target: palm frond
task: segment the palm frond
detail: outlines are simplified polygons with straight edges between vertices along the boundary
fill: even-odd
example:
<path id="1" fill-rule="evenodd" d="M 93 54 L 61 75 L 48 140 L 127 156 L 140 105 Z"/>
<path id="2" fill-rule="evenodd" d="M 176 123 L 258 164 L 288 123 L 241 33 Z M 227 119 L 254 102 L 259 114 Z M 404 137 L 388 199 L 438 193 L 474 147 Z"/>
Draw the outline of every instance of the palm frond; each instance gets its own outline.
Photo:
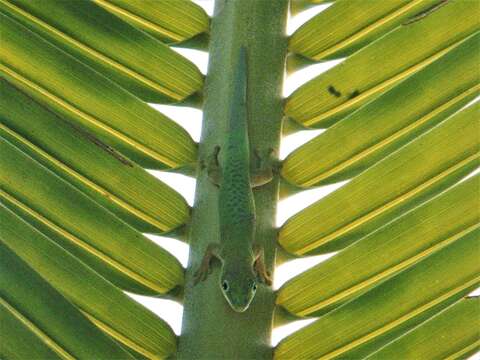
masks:
<path id="1" fill-rule="evenodd" d="M 284 339 L 273 350 L 274 359 L 307 359 L 464 358 L 479 349 L 478 332 L 470 320 L 478 311 L 478 299 L 464 299 L 479 283 L 479 175 L 463 179 L 480 165 L 479 104 L 469 104 L 480 94 L 478 64 L 480 32 L 479 4 L 473 1 L 399 0 L 366 2 L 339 0 L 299 28 L 288 40 L 289 59 L 286 70 L 296 70 L 308 64 L 348 56 L 344 61 L 300 87 L 281 104 L 279 92 L 283 60 L 271 66 L 274 56 L 283 59 L 287 44 L 283 35 L 287 1 L 269 7 L 253 1 L 252 16 L 244 11 L 245 3 L 219 2 L 213 22 L 212 71 L 204 130 L 211 135 L 212 117 L 225 112 L 232 99 L 224 91 L 229 85 L 223 73 L 236 46 L 222 47 L 226 41 L 246 40 L 254 66 L 249 72 L 250 134 L 251 145 L 278 143 L 279 130 L 282 105 L 288 130 L 330 128 L 289 155 L 281 165 L 281 181 L 290 192 L 350 179 L 349 183 L 293 216 L 278 231 L 278 243 L 291 257 L 340 251 L 335 255 L 285 283 L 277 293 L 261 287 L 249 313 L 215 317 L 214 331 L 232 325 L 226 320 L 239 319 L 244 326 L 261 307 L 266 315 L 255 318 L 262 330 L 242 338 L 253 357 L 264 356 L 261 346 L 271 355 L 268 337 L 274 302 L 287 321 L 304 317 L 318 317 L 313 323 Z M 210 36 L 210 19 L 202 8 L 188 0 L 103 0 L 81 1 L 36 0 L 0 0 L 0 75 L 0 218 L 2 234 L 0 245 L 0 357 L 66 359 L 142 358 L 152 359 L 176 357 L 178 339 L 167 323 L 129 297 L 124 291 L 179 300 L 186 290 L 186 342 L 180 342 L 180 358 L 184 343 L 191 342 L 209 351 L 227 343 L 236 349 L 235 330 L 214 341 L 191 338 L 192 329 L 203 323 L 191 304 L 201 304 L 200 314 L 212 315 L 196 295 L 212 295 L 208 286 L 192 289 L 189 283 L 198 258 L 199 247 L 218 229 L 216 217 L 202 216 L 208 226 L 199 230 L 198 217 L 190 224 L 190 208 L 180 194 L 150 175 L 143 167 L 194 174 L 196 167 L 204 168 L 194 141 L 183 128 L 144 102 L 200 106 L 205 79 L 195 65 L 168 46 L 204 47 Z M 174 256 L 145 237 L 140 232 L 164 234 L 189 227 L 199 242 L 193 245 L 188 274 Z M 266 243 L 266 263 L 271 266 L 274 258 L 272 216 L 279 178 L 256 196 L 259 235 Z M 330 0 L 291 0 L 292 13 Z M 199 196 L 198 215 L 217 195 L 208 192 Z M 263 130 L 264 102 L 270 104 L 268 131 Z M 224 303 L 221 297 L 209 303 L 209 307 Z M 263 65 L 278 69 L 264 75 Z M 273 9 L 284 16 L 270 16 Z M 211 139 L 201 145 L 211 147 Z"/>
<path id="2" fill-rule="evenodd" d="M 0 328 L 2 357 L 6 357 L 30 359 L 37 358 L 42 355 L 49 359 L 62 359 L 91 358 L 104 359 L 108 358 L 123 359 L 134 359 L 130 355 L 89 322 L 77 309 L 6 246 L 0 243 L 0 305 L 0 317 L 3 323 Z"/>
<path id="3" fill-rule="evenodd" d="M 5 207 L 0 206 L 0 218 L 3 225 L 1 241 L 12 250 L 69 300 L 78 307 L 83 314 L 101 329 L 118 341 L 132 350 L 148 358 L 166 357 L 175 351 L 176 341 L 174 333 L 166 323 L 139 304 L 130 298 L 83 263 L 42 234 Z"/>
<path id="4" fill-rule="evenodd" d="M 1 171 L 0 180 L 0 196 L 6 205 L 56 242 L 79 258 L 115 284 L 126 290 L 146 294 L 163 294 L 182 284 L 183 280 L 183 269 L 177 259 L 147 239 L 102 207 L 2 138 L 0 142 L 2 156 L 0 160 Z"/>
<path id="5" fill-rule="evenodd" d="M 480 264 L 478 260 L 478 240 L 480 233 L 477 228 L 460 241 L 455 242 L 354 300 L 320 318 L 313 323 L 283 340 L 275 349 L 274 359 L 296 359 L 315 358 L 319 359 L 346 358 L 361 359 L 395 339 L 445 308 L 461 299 L 480 284 Z"/>
<path id="6" fill-rule="evenodd" d="M 480 27 L 480 21 L 477 15 L 478 6 L 475 2 L 465 1 L 457 1 L 448 3 L 429 15 L 414 22 L 402 25 L 350 57 L 340 64 L 303 85 L 286 100 L 285 112 L 290 118 L 306 127 L 328 127 L 416 72 L 443 56 L 467 38 L 478 31 Z"/>
<path id="7" fill-rule="evenodd" d="M 339 0 L 291 0 L 290 3 L 290 10 L 293 15 L 294 15 L 317 5 L 332 3 Z"/>
<path id="8" fill-rule="evenodd" d="M 156 179 L 136 164 L 86 131 L 69 123 L 12 86 L 4 80 L 0 80 L 0 135 L 21 149 L 39 162 L 113 212 L 123 220 L 135 227 L 140 231 L 161 233 L 172 230 L 184 224 L 189 216 L 189 208 L 182 196 L 160 181 Z"/>
<path id="9" fill-rule="evenodd" d="M 172 168 L 196 162 L 196 145 L 185 130 L 129 93 L 95 71 L 62 51 L 11 18 L 0 14 L 0 26 L 2 41 L 2 46 L 0 71 L 7 80 L 43 104 L 47 105 L 59 114 L 95 133 L 100 139 L 145 167 L 157 168 L 168 167 Z"/>
<path id="10" fill-rule="evenodd" d="M 105 8 L 118 16 L 127 22 L 141 29 L 164 42 L 173 44 L 180 43 L 199 35 L 209 31 L 209 20 L 208 16 L 202 8 L 191 1 L 187 0 L 93 0 L 99 5 Z"/>
<path id="11" fill-rule="evenodd" d="M 368 360 L 376 360 L 389 359 L 394 357 L 405 358 L 417 358 L 427 360 L 432 360 L 441 358 L 446 359 L 466 359 L 475 354 L 480 348 L 480 333 L 478 320 L 476 320 L 480 306 L 480 298 L 476 297 L 462 300 L 453 305 L 397 340 L 389 344 L 377 352 L 367 357 Z"/>
<path id="12" fill-rule="evenodd" d="M 310 58 L 316 61 L 344 57 L 349 55 L 390 31 L 413 17 L 438 4 L 439 0 L 411 0 L 369 1 L 361 3 L 340 0 L 301 26 L 289 39 L 289 51 Z"/>
<path id="13" fill-rule="evenodd" d="M 300 316 L 318 316 L 335 308 L 370 290 L 375 286 L 403 270 L 424 259 L 434 253 L 455 242 L 460 241 L 480 227 L 480 215 L 478 211 L 479 176 L 475 176 L 445 192 L 369 235 L 328 260 L 312 268 L 291 280 L 280 289 L 277 298 L 277 303 L 291 313 Z"/>
<path id="14" fill-rule="evenodd" d="M 412 76 L 394 88 L 341 121 L 322 134 L 289 155 L 283 163 L 282 176 L 288 181 L 296 186 L 305 187 L 328 184 L 349 179 L 357 175 L 410 141 L 424 133 L 474 99 L 480 92 L 480 76 L 478 70 L 478 60 L 476 56 L 480 51 L 480 35 L 476 34 L 438 60 Z M 337 146 L 340 140 L 343 146 Z"/>
<path id="15" fill-rule="evenodd" d="M 134 94 L 149 102 L 179 102 L 202 88 L 203 78 L 198 69 L 190 62 L 160 42 L 156 41 L 139 30 L 127 24 L 101 7 L 90 1 L 68 1 L 46 0 L 35 1 L 13 0 L 1 0 L 0 10 L 7 14 L 76 58 L 115 81 Z"/>
<path id="16" fill-rule="evenodd" d="M 338 250 L 357 240 L 409 210 L 410 210 L 452 185 L 479 166 L 480 160 L 477 116 L 480 104 L 468 108 L 449 118 L 425 134 L 375 165 L 338 190 L 303 210 L 285 223 L 280 230 L 279 243 L 288 251 L 295 254 L 322 253 Z"/>

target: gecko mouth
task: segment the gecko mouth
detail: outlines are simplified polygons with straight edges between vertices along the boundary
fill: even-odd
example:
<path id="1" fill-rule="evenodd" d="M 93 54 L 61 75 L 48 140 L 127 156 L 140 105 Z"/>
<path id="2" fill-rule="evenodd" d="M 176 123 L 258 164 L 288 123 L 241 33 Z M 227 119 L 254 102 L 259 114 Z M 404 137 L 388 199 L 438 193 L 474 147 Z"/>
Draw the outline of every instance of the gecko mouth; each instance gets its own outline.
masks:
<path id="1" fill-rule="evenodd" d="M 249 305 L 243 305 L 237 306 L 239 305 L 234 305 L 231 303 L 229 303 L 231 307 L 235 312 L 242 313 L 244 312 L 248 309 Z"/>
<path id="2" fill-rule="evenodd" d="M 238 304 L 237 302 L 237 304 L 233 302 L 224 294 L 224 296 L 226 299 L 231 308 L 236 312 L 241 313 L 245 312 L 249 307 L 253 299 L 253 298 L 246 302 L 247 303 Z"/>

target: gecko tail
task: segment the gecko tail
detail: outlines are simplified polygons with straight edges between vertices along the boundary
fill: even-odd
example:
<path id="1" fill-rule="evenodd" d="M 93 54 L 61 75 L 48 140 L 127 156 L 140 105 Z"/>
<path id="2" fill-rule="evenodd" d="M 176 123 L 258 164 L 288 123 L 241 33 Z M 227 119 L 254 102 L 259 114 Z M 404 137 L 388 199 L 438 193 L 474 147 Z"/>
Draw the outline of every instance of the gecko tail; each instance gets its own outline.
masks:
<path id="1" fill-rule="evenodd" d="M 236 73 L 234 88 L 234 93 L 246 106 L 247 96 L 248 69 L 247 64 L 247 50 L 245 46 L 241 46 L 239 50 L 239 54 L 237 62 Z"/>
<path id="2" fill-rule="evenodd" d="M 228 122 L 228 128 L 230 143 L 234 148 L 244 149 L 247 155 L 249 151 L 248 128 L 248 107 L 247 103 L 248 77 L 247 50 L 245 46 L 239 48 L 237 62 L 235 65 L 235 72 L 232 80 L 231 107 Z"/>

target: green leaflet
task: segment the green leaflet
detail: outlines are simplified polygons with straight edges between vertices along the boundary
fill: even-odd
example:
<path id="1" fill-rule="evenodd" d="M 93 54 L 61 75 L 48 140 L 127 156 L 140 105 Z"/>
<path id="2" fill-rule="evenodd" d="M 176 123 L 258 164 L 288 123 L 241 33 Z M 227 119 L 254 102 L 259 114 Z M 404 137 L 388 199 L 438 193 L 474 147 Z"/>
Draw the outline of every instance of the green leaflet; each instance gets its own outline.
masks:
<path id="1" fill-rule="evenodd" d="M 407 359 L 420 359 L 424 360 L 447 359 L 466 359 L 480 349 L 480 298 L 468 298 L 458 302 L 413 330 L 404 336 L 394 341 L 375 353 L 366 358 L 369 360 L 378 360 L 398 358 Z"/>
<path id="2" fill-rule="evenodd" d="M 407 143 L 428 130 L 472 100 L 480 93 L 480 76 L 478 70 L 478 55 L 480 51 L 480 34 L 471 37 L 443 57 L 423 69 L 375 100 L 358 110 L 288 156 L 283 163 L 282 174 L 287 181 L 301 187 L 327 184 L 348 179 L 355 176 Z"/>
<path id="3" fill-rule="evenodd" d="M 162 232 L 169 231 L 184 224 L 189 218 L 189 208 L 182 196 L 160 181 L 156 179 L 143 169 L 114 150 L 104 145 L 92 135 L 79 128 L 74 126 L 36 102 L 4 80 L 0 80 L 0 134 L 39 162 L 113 212 L 122 219 L 142 232 Z"/>
<path id="4" fill-rule="evenodd" d="M 460 241 L 455 242 L 373 289 L 362 296 L 323 316 L 313 323 L 283 340 L 275 349 L 274 360 L 284 359 L 361 359 L 393 340 L 462 298 L 477 287 L 480 283 L 480 264 L 478 260 L 480 230 L 475 230 Z"/>
<path id="5" fill-rule="evenodd" d="M 141 29 L 164 42 L 171 43 L 175 43 L 182 42 L 202 33 L 209 32 L 209 17 L 201 7 L 188 0 L 93 0 L 94 2 L 110 11 L 124 20 Z"/>
<path id="6" fill-rule="evenodd" d="M 2 237 L 0 241 L 4 243 L 53 286 L 80 309 L 85 315 L 107 333 L 126 346 L 151 359 L 167 357 L 175 351 L 176 343 L 175 335 L 168 325 L 152 313 L 130 298 L 69 253 L 29 225 L 5 207 L 0 206 L 0 221 L 2 225 Z"/>
<path id="7" fill-rule="evenodd" d="M 456 186 L 367 236 L 333 257 L 292 279 L 279 290 L 276 302 L 291 313 L 301 316 L 317 316 L 329 311 L 367 291 L 385 280 L 447 246 L 461 240 L 480 227 L 480 214 L 478 209 L 479 185 L 479 176 L 475 176 Z"/>
<path id="8" fill-rule="evenodd" d="M 0 354 L 8 358 L 18 358 L 25 355 L 24 359 L 38 359 L 42 356 L 53 355 L 47 359 L 57 358 L 70 360 L 77 359 L 134 359 L 109 338 L 96 328 L 70 303 L 48 283 L 22 261 L 7 247 L 0 242 L 0 309 L 0 317 L 2 321 L 0 328 L 0 333 L 2 340 L 0 344 Z M 32 344 L 23 342 L 33 340 Z"/>
<path id="9" fill-rule="evenodd" d="M 371 1 L 360 2 L 347 0 L 338 0 L 330 7 L 305 23 L 289 38 L 289 50 L 296 53 L 318 61 L 328 59 L 343 57 L 347 56 L 390 31 L 416 15 L 445 2 L 438 0 L 405 0 Z"/>
<path id="10" fill-rule="evenodd" d="M 62 358 L 50 348 L 24 324 L 12 313 L 4 306 L 0 304 L 0 322 L 3 326 L 0 326 L 0 337 L 2 341 L 0 344 L 0 355 L 1 359 L 18 360 L 30 359 L 34 357 L 40 359 L 47 359 L 56 360 Z"/>
<path id="11" fill-rule="evenodd" d="M 357 240 L 409 210 L 417 206 L 456 182 L 479 165 L 478 113 L 480 104 L 476 104 L 454 115 L 430 131 L 378 163 L 335 192 L 313 204 L 288 220 L 280 230 L 279 243 L 289 252 L 300 255 L 313 251 L 323 253 L 340 249 Z"/>
<path id="12" fill-rule="evenodd" d="M 336 0 L 291 0 L 290 3 L 290 10 L 293 15 L 295 15 L 300 12 L 316 5 L 318 5 L 326 3 L 334 2 Z"/>
<path id="13" fill-rule="evenodd" d="M 406 25 L 402 25 L 350 57 L 343 62 L 297 89 L 286 101 L 285 114 L 306 127 L 328 127 L 366 103 L 447 53 L 464 39 L 478 31 L 480 23 L 480 19 L 477 15 L 479 8 L 478 1 L 451 1 L 432 13 Z"/>
<path id="14" fill-rule="evenodd" d="M 185 130 L 129 93 L 96 72 L 92 69 L 68 55 L 42 38 L 8 17 L 0 14 L 0 27 L 3 50 L 0 54 L 0 73 L 10 82 L 43 104 L 47 105 L 70 121 L 80 124 L 96 134 L 104 142 L 145 167 L 158 168 L 168 167 L 173 168 L 194 163 L 196 159 L 196 145 Z"/>
<path id="15" fill-rule="evenodd" d="M 117 17 L 90 1 L 26 0 L 0 0 L 0 10 L 17 20 L 70 54 L 116 82 L 137 96 L 148 102 L 181 101 L 201 89 L 203 82 L 203 77 L 199 70 L 189 61 L 165 45 L 153 39 L 139 30 L 127 24 Z"/>
<path id="16" fill-rule="evenodd" d="M 183 283 L 183 270 L 177 259 L 124 223 L 86 196 L 2 138 L 0 142 L 0 196 L 4 204 L 44 233 L 49 237 L 116 285 L 128 291 L 146 294 L 163 294 Z"/>

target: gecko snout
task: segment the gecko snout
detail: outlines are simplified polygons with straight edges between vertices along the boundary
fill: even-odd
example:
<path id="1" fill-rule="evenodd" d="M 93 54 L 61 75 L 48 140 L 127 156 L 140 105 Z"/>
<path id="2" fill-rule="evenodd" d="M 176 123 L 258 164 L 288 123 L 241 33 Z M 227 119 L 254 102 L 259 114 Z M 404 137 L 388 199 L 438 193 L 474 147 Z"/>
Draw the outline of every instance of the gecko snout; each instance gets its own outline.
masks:
<path id="1" fill-rule="evenodd" d="M 237 312 L 243 312 L 247 310 L 251 303 L 256 293 L 257 285 L 255 279 L 241 279 L 244 281 L 239 281 L 235 279 L 231 279 L 223 278 L 221 282 L 221 288 L 222 292 L 228 303 L 233 310 Z"/>

